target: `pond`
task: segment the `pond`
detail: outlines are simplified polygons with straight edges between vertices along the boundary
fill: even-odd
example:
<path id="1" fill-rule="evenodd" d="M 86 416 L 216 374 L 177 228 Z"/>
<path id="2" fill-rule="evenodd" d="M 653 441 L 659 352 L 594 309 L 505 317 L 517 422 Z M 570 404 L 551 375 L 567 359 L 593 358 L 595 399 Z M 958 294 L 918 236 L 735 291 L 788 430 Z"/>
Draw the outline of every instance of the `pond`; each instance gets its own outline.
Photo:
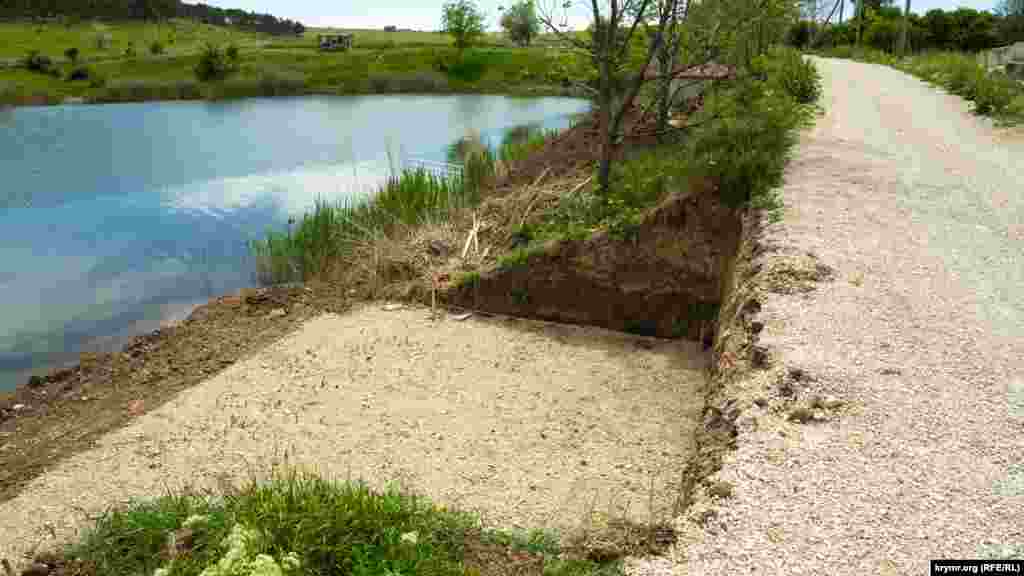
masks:
<path id="1" fill-rule="evenodd" d="M 585 101 L 562 98 L 517 98 L 473 95 L 439 96 L 383 96 L 278 98 L 222 102 L 183 102 L 0 109 L 0 345 L 0 391 L 11 389 L 31 375 L 76 360 L 80 352 L 114 350 L 133 336 L 185 317 L 196 306 L 216 296 L 256 284 L 255 265 L 248 248 L 249 241 L 263 236 L 268 227 L 284 228 L 290 216 L 302 215 L 319 198 L 331 201 L 369 192 L 409 160 L 446 161 L 454 143 L 472 129 L 493 147 L 528 126 L 540 129 L 561 129 L 589 106 Z"/>

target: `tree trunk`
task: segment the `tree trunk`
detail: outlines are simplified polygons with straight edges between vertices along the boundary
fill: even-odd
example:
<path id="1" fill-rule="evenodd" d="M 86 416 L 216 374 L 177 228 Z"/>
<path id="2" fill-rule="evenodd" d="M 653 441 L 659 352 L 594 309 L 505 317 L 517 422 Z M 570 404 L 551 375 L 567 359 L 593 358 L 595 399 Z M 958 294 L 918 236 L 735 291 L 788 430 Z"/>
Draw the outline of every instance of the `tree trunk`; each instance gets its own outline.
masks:
<path id="1" fill-rule="evenodd" d="M 658 86 L 658 106 L 657 129 L 659 141 L 664 141 L 664 137 L 667 133 L 672 106 L 671 98 L 672 90 L 670 76 L 675 67 L 677 47 L 675 40 L 678 32 L 675 26 L 675 15 L 673 15 L 671 23 L 671 33 L 668 41 L 663 41 L 659 53 L 659 74 L 660 78 Z"/>
<path id="2" fill-rule="evenodd" d="M 857 0 L 857 23 L 856 44 L 859 46 L 861 43 L 863 25 L 864 17 L 864 9 L 863 0 Z"/>
<path id="3" fill-rule="evenodd" d="M 911 0 L 906 0 L 903 20 L 903 24 L 901 32 L 899 51 L 900 56 L 904 56 L 906 52 L 906 47 L 909 24 L 909 14 L 911 6 Z"/>
<path id="4" fill-rule="evenodd" d="M 607 193 L 610 188 L 610 170 L 613 146 L 611 130 L 612 110 L 614 95 L 609 61 L 612 48 L 609 42 L 603 41 L 599 48 L 600 85 L 599 106 L 599 117 L 601 154 L 598 179 L 600 188 L 602 193 Z"/>

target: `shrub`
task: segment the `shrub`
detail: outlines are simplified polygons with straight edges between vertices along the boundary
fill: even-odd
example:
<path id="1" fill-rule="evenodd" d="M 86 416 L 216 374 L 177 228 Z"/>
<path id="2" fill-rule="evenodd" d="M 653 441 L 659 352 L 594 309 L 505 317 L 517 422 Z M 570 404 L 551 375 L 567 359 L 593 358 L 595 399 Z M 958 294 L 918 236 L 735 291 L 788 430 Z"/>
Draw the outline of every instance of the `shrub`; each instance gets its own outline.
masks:
<path id="1" fill-rule="evenodd" d="M 78 48 L 72 47 L 65 50 L 64 54 L 67 59 L 73 64 L 77 62 L 80 52 Z"/>
<path id="2" fill-rule="evenodd" d="M 24 67 L 30 71 L 42 73 L 50 73 L 53 68 L 53 63 L 51 58 L 42 54 L 37 50 L 32 50 L 27 55 L 23 63 Z"/>
<path id="3" fill-rule="evenodd" d="M 95 45 L 97 50 L 105 50 L 109 48 L 112 39 L 110 35 L 105 33 L 98 33 L 95 38 Z"/>
<path id="4" fill-rule="evenodd" d="M 91 75 L 89 69 L 83 66 L 79 66 L 72 69 L 69 73 L 67 77 L 67 81 L 80 81 L 89 80 Z"/>
<path id="5" fill-rule="evenodd" d="M 129 58 L 133 58 L 136 56 L 136 52 L 133 43 L 129 42 L 129 44 L 124 53 L 125 57 Z"/>
<path id="6" fill-rule="evenodd" d="M 784 169 L 790 153 L 798 138 L 797 129 L 811 118 L 811 109 L 797 102 L 787 91 L 781 90 L 769 79 L 765 81 L 746 77 L 727 89 L 709 93 L 706 105 L 698 114 L 698 123 L 709 116 L 718 116 L 718 121 L 701 123 L 688 141 L 687 162 L 695 176 L 707 178 L 718 184 L 720 197 L 726 205 L 737 206 L 748 201 L 755 205 L 770 208 L 777 207 L 773 201 L 772 190 L 781 183 Z M 781 66 L 778 62 L 760 62 L 756 65 L 770 69 Z M 777 53 L 768 59 L 778 58 Z"/>
<path id="7" fill-rule="evenodd" d="M 792 48 L 777 48 L 769 58 L 762 59 L 756 66 L 760 71 L 768 76 L 769 80 L 784 90 L 798 102 L 804 104 L 812 103 L 819 98 L 821 90 L 820 76 L 814 64 L 803 57 L 801 53 Z"/>
<path id="8" fill-rule="evenodd" d="M 474 51 L 470 50 L 463 53 L 453 63 L 447 64 L 447 72 L 448 76 L 459 81 L 470 83 L 476 82 L 482 78 L 488 66 L 488 60 L 486 52 Z"/>
<path id="9" fill-rule="evenodd" d="M 155 41 L 150 44 L 149 50 L 152 55 L 159 55 L 164 53 L 164 47 L 159 41 Z"/>
<path id="10" fill-rule="evenodd" d="M 238 46 L 234 44 L 230 44 L 225 50 L 225 54 L 228 59 L 233 62 L 238 62 L 240 55 Z"/>
<path id="11" fill-rule="evenodd" d="M 219 48 L 211 44 L 207 44 L 202 53 L 194 71 L 198 79 L 203 82 L 217 81 L 222 80 L 237 70 L 237 64 L 235 60 L 230 58 Z M 237 59 L 237 48 L 235 53 Z"/>

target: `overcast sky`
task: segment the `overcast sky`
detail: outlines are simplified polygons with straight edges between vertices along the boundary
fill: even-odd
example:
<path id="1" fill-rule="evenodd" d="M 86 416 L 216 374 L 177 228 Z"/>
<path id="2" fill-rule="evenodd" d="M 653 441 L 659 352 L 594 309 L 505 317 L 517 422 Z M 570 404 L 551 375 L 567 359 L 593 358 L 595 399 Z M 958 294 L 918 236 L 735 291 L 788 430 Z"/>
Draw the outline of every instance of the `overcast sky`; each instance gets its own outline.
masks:
<path id="1" fill-rule="evenodd" d="M 390 25 L 420 30 L 434 30 L 440 27 L 440 13 L 445 0 L 385 0 L 381 1 L 361 0 L 204 0 L 208 4 L 228 8 L 238 8 L 293 19 L 313 27 L 380 28 Z M 539 7 L 558 6 L 554 13 L 559 21 L 566 20 L 571 28 L 584 28 L 588 22 L 587 1 L 573 0 L 573 6 L 563 13 L 560 0 L 538 0 Z M 912 0 L 913 12 L 922 13 L 933 8 L 949 10 L 962 6 L 983 10 L 993 10 L 994 0 Z M 498 7 L 509 4 L 513 0 L 477 0 L 477 5 L 485 11 L 489 31 L 498 28 Z M 848 3 L 844 11 L 849 16 L 851 4 Z M 901 6 L 904 0 L 897 0 Z"/>

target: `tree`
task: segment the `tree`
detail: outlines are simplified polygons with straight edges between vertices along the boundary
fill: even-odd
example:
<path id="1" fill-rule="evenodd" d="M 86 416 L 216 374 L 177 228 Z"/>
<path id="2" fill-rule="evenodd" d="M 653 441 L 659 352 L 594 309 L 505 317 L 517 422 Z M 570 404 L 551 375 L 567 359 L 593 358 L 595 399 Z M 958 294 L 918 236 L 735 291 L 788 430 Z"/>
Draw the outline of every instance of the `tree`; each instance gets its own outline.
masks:
<path id="1" fill-rule="evenodd" d="M 908 33 L 911 4 L 911 0 L 906 0 L 904 12 L 901 32 L 900 36 L 899 53 L 902 57 L 906 52 L 907 37 Z"/>
<path id="2" fill-rule="evenodd" d="M 521 46 L 528 46 L 534 37 L 539 34 L 540 24 L 537 18 L 534 0 L 520 0 L 505 11 L 500 20 L 501 26 L 513 41 Z"/>
<path id="3" fill-rule="evenodd" d="M 456 46 L 460 52 L 474 43 L 476 39 L 483 35 L 484 31 L 483 16 L 473 0 L 450 0 L 443 6 L 442 25 L 442 30 L 454 37 Z"/>
<path id="4" fill-rule="evenodd" d="M 596 70 L 596 86 L 583 86 L 594 98 L 598 116 L 600 151 L 597 183 L 603 192 L 608 192 L 614 153 L 624 136 L 623 125 L 626 114 L 632 110 L 643 87 L 650 82 L 659 82 L 659 95 L 671 90 L 670 98 L 655 97 L 651 103 L 659 106 L 659 125 L 665 120 L 675 95 L 685 84 L 666 89 L 670 81 L 714 61 L 724 64 L 744 64 L 766 51 L 769 45 L 780 39 L 796 17 L 795 4 L 785 0 L 589 0 L 593 24 L 589 38 L 582 37 L 554 20 L 552 7 L 540 10 L 539 19 L 567 48 L 588 59 Z M 658 72 L 652 72 L 651 64 L 657 56 L 659 60 Z M 566 1 L 560 5 L 567 7 L 572 2 Z M 685 126 L 671 130 L 686 130 Z"/>

